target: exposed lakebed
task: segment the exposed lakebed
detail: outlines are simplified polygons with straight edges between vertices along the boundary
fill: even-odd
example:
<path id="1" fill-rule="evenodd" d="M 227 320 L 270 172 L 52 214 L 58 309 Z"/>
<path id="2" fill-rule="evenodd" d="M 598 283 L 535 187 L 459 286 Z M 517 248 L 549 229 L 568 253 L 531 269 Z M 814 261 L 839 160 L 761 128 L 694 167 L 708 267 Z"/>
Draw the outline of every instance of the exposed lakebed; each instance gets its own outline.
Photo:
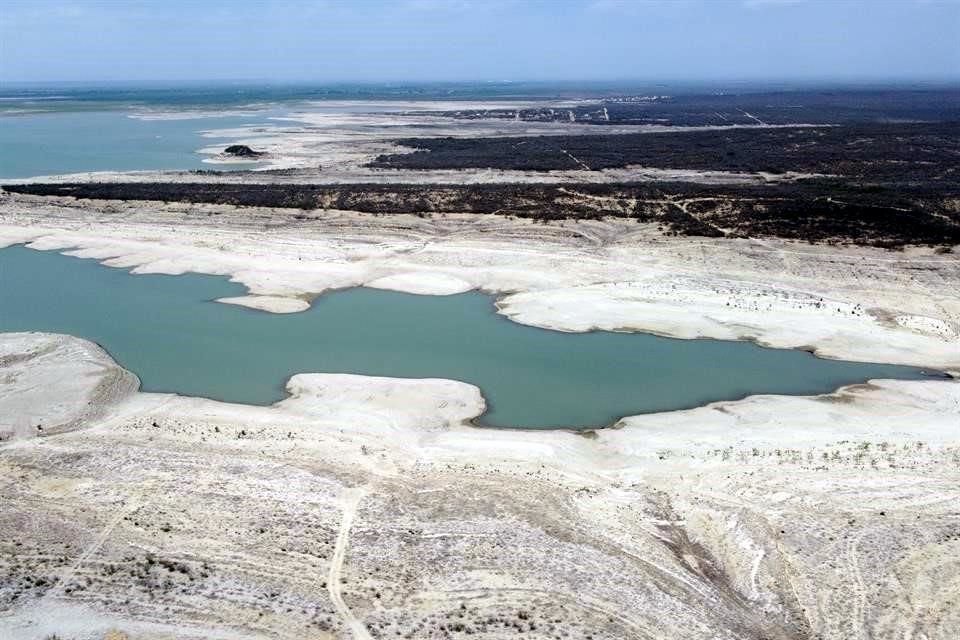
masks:
<path id="1" fill-rule="evenodd" d="M 497 314 L 491 297 L 477 292 L 447 296 L 423 296 L 362 288 L 326 293 L 304 313 L 279 315 L 213 302 L 218 298 L 246 294 L 245 288 L 222 277 L 203 275 L 135 275 L 88 260 L 16 246 L 0 250 L 0 332 L 39 331 L 70 334 L 98 342 L 122 365 L 140 376 L 144 391 L 169 392 L 245 404 L 268 405 L 283 398 L 286 379 L 297 373 L 344 373 L 409 378 L 449 378 L 479 386 L 489 407 L 480 420 L 484 425 L 519 427 L 596 427 L 609 425 L 622 416 L 687 408 L 757 394 L 810 395 L 875 378 L 920 379 L 929 375 L 918 368 L 820 359 L 806 352 L 763 348 L 748 342 L 669 339 L 648 334 L 599 332 L 569 334 L 519 325 Z"/>

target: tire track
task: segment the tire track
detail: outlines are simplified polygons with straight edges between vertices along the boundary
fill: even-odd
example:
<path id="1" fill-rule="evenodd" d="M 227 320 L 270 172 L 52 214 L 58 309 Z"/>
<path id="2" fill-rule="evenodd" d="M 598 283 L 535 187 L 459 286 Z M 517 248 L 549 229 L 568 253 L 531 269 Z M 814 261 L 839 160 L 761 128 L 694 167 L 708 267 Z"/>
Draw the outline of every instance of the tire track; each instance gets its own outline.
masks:
<path id="1" fill-rule="evenodd" d="M 360 502 L 367 492 L 366 488 L 359 487 L 346 490 L 342 497 L 342 518 L 333 554 L 327 579 L 327 589 L 335 608 L 351 631 L 355 640 L 373 640 L 365 627 L 354 615 L 343 599 L 341 589 L 341 581 L 344 558 L 349 544 L 349 532 Z"/>
<path id="2" fill-rule="evenodd" d="M 99 550 L 122 520 L 127 516 L 137 511 L 142 505 L 139 497 L 132 497 L 115 511 L 114 515 L 91 544 L 87 546 L 77 559 L 60 574 L 55 585 L 44 594 L 44 598 L 60 594 L 65 586 L 73 577 L 82 565 Z"/>

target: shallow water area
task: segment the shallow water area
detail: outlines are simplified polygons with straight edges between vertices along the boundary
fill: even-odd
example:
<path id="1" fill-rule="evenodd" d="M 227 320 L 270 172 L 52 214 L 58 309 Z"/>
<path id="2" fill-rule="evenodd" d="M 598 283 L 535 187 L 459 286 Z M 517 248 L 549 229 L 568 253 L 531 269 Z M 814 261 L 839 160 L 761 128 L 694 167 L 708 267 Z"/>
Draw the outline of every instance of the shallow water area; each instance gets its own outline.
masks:
<path id="1" fill-rule="evenodd" d="M 211 165 L 203 162 L 204 156 L 196 152 L 202 147 L 229 141 L 203 138 L 203 130 L 265 124 L 265 114 L 150 119 L 129 111 L 77 111 L 0 116 L 0 178 L 21 178 L 93 171 L 180 170 L 210 169 Z M 217 169 L 241 170 L 255 168 L 257 163 L 234 163 Z"/>
<path id="2" fill-rule="evenodd" d="M 266 405 L 283 399 L 285 381 L 296 373 L 344 373 L 407 378 L 448 378 L 478 385 L 489 405 L 481 420 L 484 425 L 529 428 L 602 427 L 626 415 L 680 409 L 757 394 L 816 394 L 875 378 L 922 379 L 928 374 L 911 367 L 818 359 L 807 352 L 762 348 L 747 342 L 669 339 L 648 334 L 598 332 L 570 334 L 519 325 L 495 313 L 492 297 L 474 292 L 449 296 L 424 296 L 361 288 L 324 294 L 304 313 L 280 315 L 214 302 L 218 298 L 245 294 L 245 288 L 222 277 L 202 275 L 135 275 L 88 260 L 18 246 L 0 250 L 0 332 L 39 331 L 70 334 L 98 342 L 123 366 L 140 376 L 145 391 L 168 392 L 245 404 Z"/>

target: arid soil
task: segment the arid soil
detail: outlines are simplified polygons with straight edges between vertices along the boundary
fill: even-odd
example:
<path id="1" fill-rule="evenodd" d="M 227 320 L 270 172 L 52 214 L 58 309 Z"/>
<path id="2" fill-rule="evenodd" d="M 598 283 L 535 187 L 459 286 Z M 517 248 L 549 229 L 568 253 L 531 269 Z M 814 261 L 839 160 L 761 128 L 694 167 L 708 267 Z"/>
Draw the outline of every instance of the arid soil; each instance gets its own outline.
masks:
<path id="1" fill-rule="evenodd" d="M 744 238 L 785 238 L 814 243 L 870 245 L 895 249 L 910 245 L 940 246 L 945 251 L 960 243 L 960 189 L 941 190 L 906 186 L 872 187 L 853 186 L 830 180 L 808 180 L 793 182 L 783 175 L 772 184 L 731 186 L 673 182 L 614 184 L 569 183 L 565 184 L 391 185 L 372 184 L 322 185 L 276 182 L 270 183 L 127 182 L 41 183 L 4 186 L 7 192 L 46 196 L 133 201 L 147 200 L 282 208 L 300 210 L 293 216 L 299 220 L 312 219 L 308 212 L 317 209 L 350 210 L 384 215 L 450 213 L 478 213 L 507 217 L 521 217 L 537 221 L 618 218 L 633 222 L 656 223 L 660 231 L 675 235 Z"/>
<path id="2" fill-rule="evenodd" d="M 954 637 L 959 627 L 956 560 L 960 536 L 955 520 L 960 451 L 948 435 L 959 416 L 960 389 L 955 382 L 891 383 L 817 399 L 764 398 L 646 420 L 590 437 L 559 432 L 488 431 L 461 425 L 483 405 L 473 387 L 448 381 L 400 381 L 344 376 L 297 376 L 291 383 L 292 399 L 261 409 L 139 393 L 105 406 L 106 415 L 60 435 L 17 441 L 0 447 L 0 468 L 9 480 L 3 496 L 0 626 L 4 638 L 104 638 L 110 630 L 130 638 L 781 638 Z M 78 348 L 74 339 L 13 334 L 17 349 L 52 343 L 67 351 Z"/>
<path id="3" fill-rule="evenodd" d="M 718 638 L 745 639 L 954 638 L 960 633 L 957 505 L 960 500 L 960 385 L 956 380 L 874 381 L 813 399 L 763 396 L 691 410 L 625 418 L 616 429 L 579 433 L 478 429 L 467 425 L 485 406 L 480 389 L 453 380 L 403 380 L 303 373 L 288 381 L 290 398 L 265 409 L 139 392 L 101 349 L 74 338 L 36 334 L 0 334 L 0 416 L 21 415 L 28 400 L 33 424 L 13 424 L 0 448 L 0 638 L 119 638 Z M 16 243 L 88 257 L 139 272 L 199 272 L 231 276 L 251 292 L 229 302 L 294 313 L 328 289 L 361 285 L 438 295 L 479 288 L 499 296 L 499 312 L 518 322 L 562 330 L 644 330 L 673 336 L 753 339 L 772 346 L 810 349 L 828 357 L 908 363 L 960 373 L 960 258 L 931 248 L 831 247 L 779 239 L 667 237 L 654 223 L 613 218 L 546 222 L 462 213 L 378 216 L 347 211 L 291 210 L 145 201 L 84 201 L 6 193 L 0 200 L 0 245 Z"/>

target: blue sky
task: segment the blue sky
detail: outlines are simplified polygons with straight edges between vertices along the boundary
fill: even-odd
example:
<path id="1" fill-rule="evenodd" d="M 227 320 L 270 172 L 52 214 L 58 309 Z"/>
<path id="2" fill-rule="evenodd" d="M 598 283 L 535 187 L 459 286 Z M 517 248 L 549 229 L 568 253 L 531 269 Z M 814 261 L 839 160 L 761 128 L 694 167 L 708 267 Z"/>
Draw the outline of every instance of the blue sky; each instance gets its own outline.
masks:
<path id="1" fill-rule="evenodd" d="M 283 81 L 569 80 L 638 80 L 812 79 L 869 80 L 960 78 L 960 3 L 956 0 L 421 0 L 258 0 L 161 0 L 4 0 L 0 15 L 0 81 L 53 81 L 260 79 Z"/>

